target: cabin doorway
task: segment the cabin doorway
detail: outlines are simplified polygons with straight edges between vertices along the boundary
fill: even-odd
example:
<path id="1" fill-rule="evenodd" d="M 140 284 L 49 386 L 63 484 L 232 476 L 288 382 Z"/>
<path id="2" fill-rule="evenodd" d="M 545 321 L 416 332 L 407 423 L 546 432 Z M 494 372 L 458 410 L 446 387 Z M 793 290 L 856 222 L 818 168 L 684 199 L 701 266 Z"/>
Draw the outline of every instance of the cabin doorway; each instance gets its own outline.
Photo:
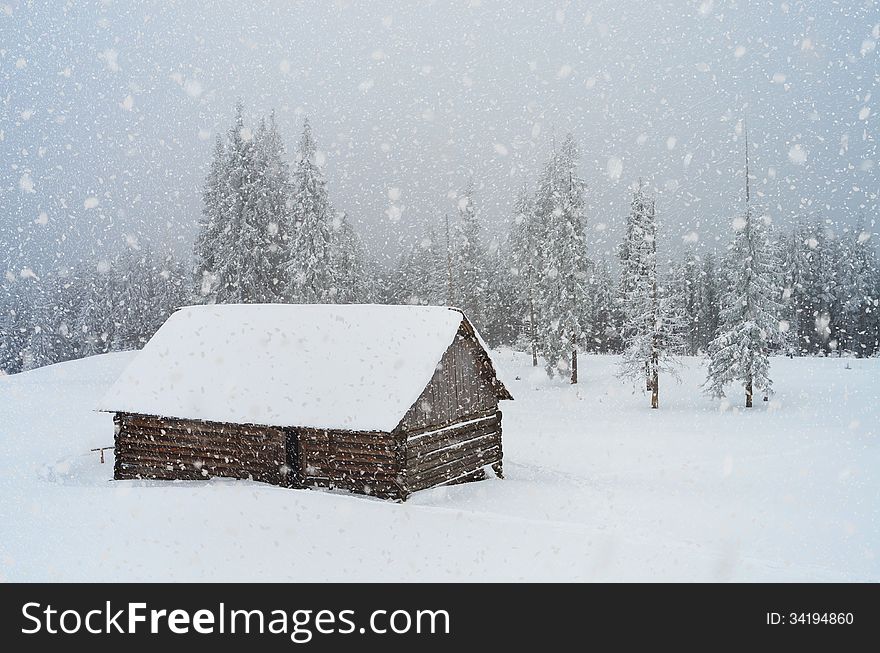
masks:
<path id="1" fill-rule="evenodd" d="M 287 472 L 286 477 L 286 484 L 290 487 L 300 487 L 302 480 L 300 465 L 299 438 L 295 429 L 288 428 L 284 430 L 285 436 L 285 464 Z"/>

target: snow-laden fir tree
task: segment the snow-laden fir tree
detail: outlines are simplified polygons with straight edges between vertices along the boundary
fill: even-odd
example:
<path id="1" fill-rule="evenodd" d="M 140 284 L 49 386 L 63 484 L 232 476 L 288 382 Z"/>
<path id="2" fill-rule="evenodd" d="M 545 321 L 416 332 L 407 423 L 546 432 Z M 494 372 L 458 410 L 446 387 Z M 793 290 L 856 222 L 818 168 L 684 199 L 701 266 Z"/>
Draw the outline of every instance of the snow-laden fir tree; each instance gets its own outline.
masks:
<path id="1" fill-rule="evenodd" d="M 218 136 L 203 193 L 203 209 L 194 248 L 194 297 L 205 303 L 249 302 L 258 303 L 282 301 L 288 285 L 284 273 L 290 254 L 292 223 L 289 204 L 291 186 L 288 166 L 284 159 L 284 148 L 273 114 L 269 122 L 262 120 L 255 134 L 244 125 L 242 104 L 238 102 L 235 117 L 225 143 Z"/>
<path id="2" fill-rule="evenodd" d="M 714 337 L 718 328 L 720 308 L 720 295 L 718 275 L 715 258 L 713 252 L 707 252 L 702 256 L 701 271 L 698 285 L 696 334 L 694 343 L 698 352 L 707 352 L 709 344 Z"/>
<path id="3" fill-rule="evenodd" d="M 626 226 L 625 237 L 620 249 L 622 306 L 624 321 L 621 334 L 624 348 L 620 366 L 620 375 L 644 385 L 651 394 L 651 408 L 659 408 L 659 377 L 661 371 L 674 372 L 677 354 L 681 353 L 683 320 L 675 310 L 675 304 L 659 282 L 657 266 L 657 235 L 655 201 L 642 190 L 641 181 L 634 195 Z"/>
<path id="4" fill-rule="evenodd" d="M 101 260 L 89 269 L 84 278 L 85 289 L 83 294 L 86 299 L 81 305 L 75 319 L 77 339 L 82 343 L 81 350 L 83 356 L 106 353 L 112 350 L 112 345 L 119 320 L 119 310 L 114 298 L 116 285 L 114 279 L 113 261 Z"/>
<path id="5" fill-rule="evenodd" d="M 745 392 L 745 407 L 753 407 L 753 393 L 760 392 L 767 399 L 772 391 L 769 356 L 770 348 L 779 342 L 779 325 L 781 306 L 777 298 L 780 294 L 766 219 L 754 216 L 750 203 L 748 153 L 748 141 L 746 135 L 746 206 L 743 216 L 734 220 L 734 239 L 725 259 L 730 286 L 723 295 L 718 332 L 709 346 L 708 376 L 704 386 L 709 393 L 717 397 L 724 397 L 725 385 L 740 382 Z"/>
<path id="6" fill-rule="evenodd" d="M 873 355 L 877 351 L 880 340 L 880 272 L 877 265 L 877 256 L 872 241 L 871 234 L 861 217 L 855 228 L 848 236 L 844 244 L 843 271 L 844 284 L 841 320 L 847 325 L 848 338 L 842 347 L 860 357 Z"/>
<path id="7" fill-rule="evenodd" d="M 472 178 L 458 198 L 458 218 L 452 230 L 452 303 L 463 310 L 471 321 L 480 328 L 483 324 L 485 305 L 485 272 L 484 268 L 485 252 L 482 241 L 481 228 L 475 196 L 475 186 Z"/>
<path id="8" fill-rule="evenodd" d="M 0 282 L 0 374 L 13 374 L 22 370 L 22 355 L 27 347 L 30 333 L 33 327 L 32 306 L 36 291 L 37 282 L 33 279 L 23 278 L 10 267 L 4 270 L 4 275 Z"/>
<path id="9" fill-rule="evenodd" d="M 240 102 L 236 108 L 235 118 L 227 138 L 226 149 L 225 180 L 221 205 L 221 216 L 220 232 L 214 247 L 214 270 L 218 283 L 215 298 L 217 303 L 235 303 L 252 302 L 255 283 L 254 277 L 261 264 L 260 258 L 253 256 L 252 250 L 260 241 L 259 228 L 253 219 L 255 187 L 258 183 L 255 162 L 255 146 L 252 132 L 244 126 L 243 108 Z"/>
<path id="10" fill-rule="evenodd" d="M 119 351 L 140 349 L 152 333 L 148 334 L 144 324 L 151 320 L 152 306 L 156 294 L 158 275 L 154 267 L 154 257 L 148 246 L 139 243 L 135 246 L 130 246 L 115 262 L 112 275 L 113 301 L 116 311 L 118 326 L 113 335 L 112 350 Z"/>
<path id="11" fill-rule="evenodd" d="M 622 322 L 619 309 L 619 305 L 615 302 L 614 281 L 607 261 L 600 259 L 595 265 L 589 281 L 589 315 L 586 322 L 590 325 L 590 332 L 586 344 L 587 350 L 598 353 L 617 353 L 620 349 L 620 337 L 619 333 Z"/>
<path id="12" fill-rule="evenodd" d="M 118 323 L 110 348 L 115 351 L 140 349 L 172 313 L 187 301 L 182 286 L 182 272 L 172 253 L 161 256 L 155 253 L 148 243 L 141 241 L 138 245 L 127 250 L 114 261 L 111 274 L 113 298 Z"/>
<path id="13" fill-rule="evenodd" d="M 194 286 L 192 295 L 195 301 L 210 304 L 216 303 L 219 284 L 216 271 L 216 252 L 224 227 L 227 186 L 226 152 L 222 137 L 218 135 L 216 139 L 209 171 L 202 194 L 203 206 L 194 245 Z"/>
<path id="14" fill-rule="evenodd" d="M 366 301 L 370 294 L 367 285 L 367 275 L 365 269 L 365 253 L 364 248 L 358 235 L 350 223 L 345 213 L 338 213 L 334 227 L 336 234 L 336 246 L 333 251 L 332 267 L 335 275 L 336 296 L 335 301 L 339 303 L 356 303 Z"/>
<path id="15" fill-rule="evenodd" d="M 535 202 L 535 216 L 540 225 L 542 245 L 541 264 L 537 281 L 537 300 L 539 319 L 538 338 L 548 373 L 552 375 L 559 370 L 569 370 L 571 383 L 577 383 L 577 353 L 583 346 L 588 329 L 586 318 L 588 314 L 588 287 L 592 264 L 588 257 L 585 239 L 584 196 L 585 184 L 577 175 L 578 153 L 575 139 L 569 134 L 558 150 L 554 148 L 550 161 L 541 180 Z"/>
<path id="16" fill-rule="evenodd" d="M 845 289 L 845 265 L 842 248 L 835 232 L 828 223 L 816 219 L 806 226 L 803 233 L 805 262 L 801 283 L 801 316 L 799 338 L 805 353 L 826 355 L 837 350 L 839 341 L 846 339 L 846 327 L 842 322 L 843 305 Z"/>
<path id="17" fill-rule="evenodd" d="M 310 125 L 306 119 L 296 155 L 293 173 L 293 192 L 291 209 L 296 231 L 286 269 L 289 280 L 289 296 L 292 301 L 302 303 L 334 303 L 338 291 L 334 266 L 334 250 L 337 238 L 337 230 L 341 223 L 330 205 L 325 178 L 317 157 L 317 149 Z"/>
<path id="18" fill-rule="evenodd" d="M 262 120 L 255 136 L 251 176 L 246 208 L 247 233 L 252 242 L 245 242 L 253 257 L 250 273 L 245 282 L 248 301 L 266 303 L 282 301 L 288 287 L 284 269 L 290 258 L 290 249 L 293 226 L 289 208 L 291 187 L 288 165 L 284 157 L 284 145 L 276 125 L 273 111 L 268 123 Z"/>
<path id="19" fill-rule="evenodd" d="M 445 243 L 440 242 L 435 231 L 431 228 L 422 237 L 415 240 L 401 255 L 390 283 L 391 291 L 390 302 L 415 305 L 444 305 L 447 291 Z"/>
<path id="20" fill-rule="evenodd" d="M 523 329 L 522 319 L 525 311 L 521 301 L 521 295 L 517 286 L 519 279 L 513 276 L 511 269 L 511 254 L 508 243 L 500 243 L 498 238 L 492 238 L 488 243 L 484 268 L 487 280 L 486 305 L 492 309 L 486 311 L 481 334 L 490 346 L 514 345 Z"/>
<path id="21" fill-rule="evenodd" d="M 806 283 L 809 276 L 810 260 L 810 252 L 806 244 L 808 240 L 808 230 L 805 224 L 799 222 L 779 242 L 777 255 L 782 271 L 781 281 L 782 285 L 780 316 L 780 335 L 783 351 L 792 357 L 806 351 L 810 338 L 804 327 L 805 317 L 813 312 L 806 294 Z"/>
<path id="22" fill-rule="evenodd" d="M 702 270 L 700 261 L 692 249 L 688 249 L 681 260 L 673 268 L 670 281 L 667 285 L 671 300 L 675 307 L 675 311 L 681 315 L 684 323 L 683 334 L 685 353 L 689 355 L 696 355 L 700 349 L 700 298 Z"/>
<path id="23" fill-rule="evenodd" d="M 62 328 L 61 312 L 57 308 L 63 304 L 58 276 L 45 274 L 32 287 L 31 309 L 32 323 L 26 345 L 21 353 L 22 371 L 33 369 L 65 359 L 63 350 L 65 342 L 66 329 Z"/>
<path id="24" fill-rule="evenodd" d="M 536 272 L 539 267 L 539 244 L 536 232 L 537 220 L 534 215 L 533 202 L 525 185 L 520 191 L 514 203 L 514 215 L 509 238 L 509 246 L 512 268 L 511 273 L 520 305 L 524 307 L 524 315 L 521 322 L 524 327 L 517 340 L 531 353 L 533 366 L 538 366 L 538 357 L 536 291 Z"/>

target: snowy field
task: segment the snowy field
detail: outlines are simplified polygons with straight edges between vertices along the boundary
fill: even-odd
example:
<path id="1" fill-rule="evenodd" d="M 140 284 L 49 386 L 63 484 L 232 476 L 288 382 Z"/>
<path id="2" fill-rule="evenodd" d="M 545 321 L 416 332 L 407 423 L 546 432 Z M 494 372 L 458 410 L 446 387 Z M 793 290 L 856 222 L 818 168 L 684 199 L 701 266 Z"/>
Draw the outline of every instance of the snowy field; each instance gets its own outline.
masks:
<path id="1" fill-rule="evenodd" d="M 777 396 L 744 413 L 738 391 L 732 405 L 702 397 L 696 388 L 704 376 L 704 363 L 690 358 L 679 385 L 661 381 L 661 411 L 650 411 L 647 399 L 614 377 L 615 357 L 584 357 L 579 386 L 549 380 L 521 354 L 496 352 L 499 371 L 517 401 L 503 402 L 506 479 L 424 491 L 402 504 L 327 492 L 290 490 L 243 481 L 169 482 L 112 482 L 112 454 L 103 466 L 89 448 L 113 444 L 111 417 L 91 410 L 133 354 L 108 354 L 0 379 L 0 578 L 11 581 L 218 580 L 244 581 L 483 580 L 880 581 L 880 400 L 880 360 L 773 359 Z"/>

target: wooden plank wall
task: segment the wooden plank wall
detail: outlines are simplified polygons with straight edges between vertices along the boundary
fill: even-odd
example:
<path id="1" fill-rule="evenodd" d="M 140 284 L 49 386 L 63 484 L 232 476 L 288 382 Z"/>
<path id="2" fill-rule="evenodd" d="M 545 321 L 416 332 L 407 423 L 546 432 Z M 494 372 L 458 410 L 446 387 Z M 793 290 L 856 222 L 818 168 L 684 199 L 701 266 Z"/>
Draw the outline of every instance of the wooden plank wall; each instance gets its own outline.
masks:
<path id="1" fill-rule="evenodd" d="M 484 475 L 483 468 L 490 463 L 498 474 L 502 474 L 501 412 L 496 409 L 469 416 L 465 419 L 440 428 L 432 427 L 409 432 L 405 441 L 405 455 L 406 459 L 405 476 L 407 492 L 412 492 L 441 485 L 481 479 Z"/>
<path id="2" fill-rule="evenodd" d="M 444 354 L 429 384 L 402 420 L 401 428 L 408 432 L 414 432 L 434 425 L 439 426 L 455 423 L 468 416 L 497 410 L 498 400 L 495 390 L 481 365 L 480 346 L 473 336 L 461 331 Z"/>
<path id="3" fill-rule="evenodd" d="M 344 489 L 352 492 L 387 498 L 405 498 L 400 477 L 401 463 L 398 439 L 388 433 L 378 432 L 359 432 L 307 429 L 294 429 L 300 445 L 300 457 L 298 475 L 303 485 Z"/>
<path id="4" fill-rule="evenodd" d="M 116 425 L 114 478 L 119 479 L 137 479 L 200 480 L 214 476 L 252 479 L 278 485 L 287 483 L 288 470 L 286 465 L 284 431 L 279 428 L 228 424 L 156 417 L 118 412 L 113 418 Z"/>

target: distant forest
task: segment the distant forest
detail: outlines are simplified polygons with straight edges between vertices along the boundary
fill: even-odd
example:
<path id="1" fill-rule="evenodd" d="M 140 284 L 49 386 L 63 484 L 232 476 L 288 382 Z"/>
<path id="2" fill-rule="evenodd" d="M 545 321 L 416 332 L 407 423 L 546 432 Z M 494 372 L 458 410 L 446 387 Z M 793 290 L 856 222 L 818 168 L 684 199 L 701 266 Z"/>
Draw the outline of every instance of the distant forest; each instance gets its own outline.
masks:
<path id="1" fill-rule="evenodd" d="M 771 225 L 757 205 L 731 197 L 732 239 L 724 256 L 689 250 L 677 258 L 666 254 L 669 244 L 657 241 L 655 201 L 647 188 L 635 188 L 615 264 L 592 252 L 586 238 L 585 180 L 578 176 L 579 146 L 570 134 L 555 145 L 538 178 L 515 198 L 511 231 L 503 238 L 487 239 L 480 216 L 480 181 L 464 178 L 453 215 L 439 215 L 436 223 L 401 254 L 395 269 L 388 271 L 369 258 L 346 214 L 335 209 L 327 190 L 320 152 L 306 120 L 295 154 L 289 158 L 272 115 L 254 125 L 245 125 L 241 104 L 227 133 L 216 141 L 191 260 L 177 260 L 160 243 L 133 242 L 113 260 L 78 265 L 39 276 L 29 269 L 5 269 L 0 287 L 0 371 L 10 374 L 57 362 L 106 352 L 140 348 L 176 307 L 198 303 L 382 303 L 460 306 L 492 347 L 511 346 L 528 352 L 551 373 L 576 378 L 577 352 L 624 353 L 636 371 L 659 367 L 666 356 L 708 354 L 722 380 L 724 359 L 734 345 L 788 355 L 877 355 L 880 350 L 880 264 L 871 234 L 876 216 L 867 216 L 853 229 L 815 218 L 785 229 Z"/>

